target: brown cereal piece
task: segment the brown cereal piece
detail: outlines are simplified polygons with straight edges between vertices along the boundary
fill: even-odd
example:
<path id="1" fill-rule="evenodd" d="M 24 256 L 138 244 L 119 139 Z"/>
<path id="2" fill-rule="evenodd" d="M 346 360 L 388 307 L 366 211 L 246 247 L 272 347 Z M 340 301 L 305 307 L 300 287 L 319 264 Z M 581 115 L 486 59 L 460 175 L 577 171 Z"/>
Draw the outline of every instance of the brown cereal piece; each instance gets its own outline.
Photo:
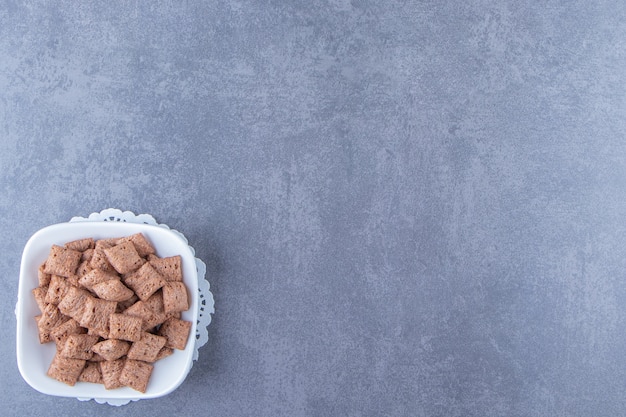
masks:
<path id="1" fill-rule="evenodd" d="M 58 305 L 59 310 L 64 314 L 76 320 L 80 323 L 84 313 L 87 300 L 92 297 L 88 291 L 72 286 L 69 289 Z"/>
<path id="2" fill-rule="evenodd" d="M 121 239 L 117 242 L 120 243 L 126 241 L 130 241 L 134 246 L 138 253 L 140 257 L 145 257 L 152 254 L 155 254 L 155 249 L 153 246 L 142 233 L 138 233 Z"/>
<path id="3" fill-rule="evenodd" d="M 131 359 L 127 359 L 119 377 L 119 382 L 140 392 L 145 393 L 154 366 L 148 363 Z"/>
<path id="4" fill-rule="evenodd" d="M 38 315 L 34 317 L 34 318 L 36 322 L 38 330 L 38 336 L 40 344 L 44 344 L 52 341 L 52 336 L 51 338 L 50 330 L 48 329 L 43 328 L 40 323 L 42 315 Z"/>
<path id="5" fill-rule="evenodd" d="M 93 330 L 95 334 L 108 334 L 108 319 L 110 315 L 115 312 L 116 306 L 116 302 L 91 297 L 86 300 L 84 313 L 79 322 L 82 326 Z"/>
<path id="6" fill-rule="evenodd" d="M 45 302 L 53 304 L 58 305 L 63 298 L 67 293 L 71 285 L 66 278 L 57 275 L 53 275 L 50 281 L 49 287 L 45 297 Z"/>
<path id="7" fill-rule="evenodd" d="M 96 362 L 91 361 L 87 361 L 83 370 L 78 378 L 78 381 L 83 382 L 95 383 L 102 384 L 103 382 L 102 376 L 99 364 Z"/>
<path id="8" fill-rule="evenodd" d="M 94 354 L 90 360 L 92 362 L 98 362 L 105 361 L 105 358 L 103 357 L 99 354 L 95 352 L 94 353 Z M 93 347 L 92 348 L 93 350 Z"/>
<path id="9" fill-rule="evenodd" d="M 43 312 L 46 303 L 45 300 L 48 289 L 47 285 L 46 287 L 39 287 L 35 288 L 31 291 L 34 297 L 40 311 Z"/>
<path id="10" fill-rule="evenodd" d="M 69 318 L 64 315 L 55 305 L 51 304 L 46 304 L 42 312 L 40 320 L 38 322 L 41 329 L 48 330 L 52 329 L 58 325 L 63 323 L 69 319 Z"/>
<path id="11" fill-rule="evenodd" d="M 95 243 L 93 238 L 85 238 L 83 239 L 76 240 L 66 243 L 64 246 L 65 248 L 75 250 L 81 252 L 82 252 L 88 249 L 92 249 L 95 247 Z"/>
<path id="12" fill-rule="evenodd" d="M 92 347 L 92 352 L 99 354 L 103 358 L 110 361 L 118 359 L 127 354 L 130 347 L 130 343 L 120 340 L 112 339 L 108 339 L 97 343 Z"/>
<path id="13" fill-rule="evenodd" d="M 189 302 L 186 288 L 183 282 L 174 281 L 176 282 L 169 282 L 164 285 L 162 289 L 163 296 L 164 310 L 166 314 L 171 313 L 185 311 L 189 309 Z"/>
<path id="14" fill-rule="evenodd" d="M 44 263 L 39 267 L 38 272 L 38 278 L 39 286 L 45 286 L 49 285 L 51 278 L 51 274 L 48 274 L 44 272 L 45 267 L 45 263 Z"/>
<path id="15" fill-rule="evenodd" d="M 145 262 L 139 255 L 132 242 L 126 241 L 104 250 L 104 252 L 109 262 L 115 269 L 115 270 L 121 274 L 126 274 L 136 270 Z"/>
<path id="16" fill-rule="evenodd" d="M 72 285 L 77 287 L 81 286 L 79 284 L 79 281 L 80 277 L 76 274 L 71 274 L 70 276 L 66 278 L 67 282 Z"/>
<path id="17" fill-rule="evenodd" d="M 149 262 L 155 269 L 158 272 L 168 281 L 183 281 L 182 268 L 182 259 L 180 255 L 173 256 L 164 258 L 159 258 L 155 256 L 149 257 Z"/>
<path id="18" fill-rule="evenodd" d="M 98 341 L 99 337 L 95 335 L 81 334 L 72 334 L 67 336 L 64 346 L 60 353 L 65 358 L 89 360 L 93 356 L 93 352 L 91 350 L 92 346 Z"/>
<path id="19" fill-rule="evenodd" d="M 80 279 L 93 269 L 90 264 L 90 260 L 83 260 L 79 265 L 77 269 L 76 274 L 78 277 Z"/>
<path id="20" fill-rule="evenodd" d="M 79 285 L 89 290 L 92 290 L 93 286 L 97 284 L 111 280 L 119 280 L 119 276 L 112 273 L 109 273 L 99 269 L 93 269 L 85 275 L 79 279 Z"/>
<path id="21" fill-rule="evenodd" d="M 174 318 L 170 318 L 161 325 L 157 334 L 167 338 L 166 346 L 171 348 L 183 350 L 185 349 L 192 325 L 191 322 Z"/>
<path id="22" fill-rule="evenodd" d="M 90 266 L 94 269 L 99 269 L 108 272 L 115 272 L 115 270 L 109 262 L 105 254 L 104 250 L 113 246 L 114 244 L 109 242 L 106 240 L 97 240 L 95 246 L 90 262 Z"/>
<path id="23" fill-rule="evenodd" d="M 53 359 L 47 372 L 47 375 L 59 381 L 71 386 L 74 386 L 83 370 L 87 361 L 79 359 L 73 359 L 62 357 L 58 351 Z"/>
<path id="24" fill-rule="evenodd" d="M 146 302 L 140 300 L 125 310 L 123 314 L 135 317 L 141 318 L 143 323 L 142 330 L 148 330 L 156 326 L 161 323 L 165 320 L 162 315 L 158 314 L 149 307 Z"/>
<path id="25" fill-rule="evenodd" d="M 118 388 L 124 386 L 124 384 L 120 382 L 119 378 L 125 363 L 125 359 L 119 359 L 111 361 L 103 361 L 99 362 L 101 372 L 103 380 L 104 385 L 107 390 Z"/>
<path id="26" fill-rule="evenodd" d="M 127 287 L 119 280 L 116 279 L 103 282 L 93 285 L 92 289 L 96 294 L 101 299 L 119 302 L 128 300 L 134 295 L 133 291 Z"/>
<path id="27" fill-rule="evenodd" d="M 139 360 L 147 362 L 154 362 L 159 352 L 165 345 L 167 338 L 149 333 L 144 332 L 140 340 L 132 344 L 127 354 L 128 359 Z"/>
<path id="28" fill-rule="evenodd" d="M 142 267 L 135 272 L 125 277 L 124 281 L 127 286 L 134 290 L 140 299 L 145 301 L 166 283 L 165 279 L 148 263 L 145 263 Z"/>
<path id="29" fill-rule="evenodd" d="M 141 339 L 142 320 L 139 318 L 121 314 L 114 313 L 109 315 L 109 338 L 131 341 L 137 341 Z"/>
<path id="30" fill-rule="evenodd" d="M 50 331 L 50 335 L 57 345 L 57 349 L 62 349 L 68 336 L 74 334 L 82 334 L 86 333 L 86 329 L 80 326 L 78 322 L 73 319 L 69 319 L 69 320 L 55 327 Z"/>
<path id="31" fill-rule="evenodd" d="M 94 248 L 89 248 L 82 252 L 81 257 L 81 261 L 84 262 L 89 262 L 92 258 L 94 253 L 95 247 L 94 245 Z"/>
<path id="32" fill-rule="evenodd" d="M 167 347 L 163 347 L 159 352 L 156 357 L 155 361 L 158 361 L 173 354 L 174 353 L 174 349 Z"/>
<path id="33" fill-rule="evenodd" d="M 81 258 L 81 253 L 74 250 L 65 248 L 54 244 L 51 248 L 50 253 L 45 263 L 45 266 L 43 271 L 45 274 L 58 275 L 66 277 L 75 273 Z"/>
<path id="34" fill-rule="evenodd" d="M 121 313 L 123 312 L 133 305 L 139 300 L 136 294 L 133 293 L 133 296 L 127 300 L 118 303 L 116 310 L 116 313 Z"/>

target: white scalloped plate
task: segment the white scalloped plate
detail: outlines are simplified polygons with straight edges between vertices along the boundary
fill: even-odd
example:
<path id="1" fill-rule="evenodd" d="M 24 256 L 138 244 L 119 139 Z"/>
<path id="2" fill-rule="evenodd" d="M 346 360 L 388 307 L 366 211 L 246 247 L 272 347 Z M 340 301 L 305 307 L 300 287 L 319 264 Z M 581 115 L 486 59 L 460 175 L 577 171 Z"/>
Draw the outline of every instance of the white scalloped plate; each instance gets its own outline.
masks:
<path id="1" fill-rule="evenodd" d="M 18 366 L 23 377 L 34 389 L 46 394 L 76 398 L 82 401 L 93 399 L 97 402 L 118 406 L 142 399 L 155 398 L 168 394 L 182 384 L 198 354 L 198 349 L 208 341 L 207 327 L 214 312 L 214 300 L 205 277 L 206 265 L 195 256 L 195 252 L 183 235 L 165 225 L 157 224 L 152 216 L 144 214 L 136 216 L 131 212 L 122 212 L 116 209 L 108 209 L 91 215 L 87 219 L 80 217 L 72 218 L 70 222 L 44 228 L 31 237 L 24 250 L 16 308 L 17 328 L 17 348 Z M 151 240 L 160 256 L 182 255 L 183 261 L 184 282 L 190 290 L 190 310 L 183 313 L 183 319 L 192 321 L 192 336 L 185 350 L 176 352 L 172 355 L 157 362 L 146 393 L 142 394 L 127 387 L 108 391 L 98 384 L 78 383 L 72 388 L 44 375 L 55 351 L 53 344 L 39 345 L 34 317 L 39 311 L 30 291 L 37 286 L 37 268 L 45 259 L 52 243 L 59 244 L 82 237 L 108 238 L 127 235 L 141 231 Z M 108 225 L 101 222 L 113 222 Z"/>

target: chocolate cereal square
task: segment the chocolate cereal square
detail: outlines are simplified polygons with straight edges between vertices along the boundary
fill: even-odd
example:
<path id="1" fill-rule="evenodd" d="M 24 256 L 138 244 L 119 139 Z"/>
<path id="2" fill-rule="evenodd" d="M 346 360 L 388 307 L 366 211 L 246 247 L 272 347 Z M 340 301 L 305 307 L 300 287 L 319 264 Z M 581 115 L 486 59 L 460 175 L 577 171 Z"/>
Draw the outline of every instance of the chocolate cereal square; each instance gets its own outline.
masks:
<path id="1" fill-rule="evenodd" d="M 75 273 L 81 258 L 81 252 L 65 248 L 54 244 L 51 248 L 50 253 L 45 263 L 45 266 L 43 271 L 45 274 L 58 275 L 67 277 Z"/>
<path id="2" fill-rule="evenodd" d="M 38 278 L 39 286 L 45 286 L 49 285 L 51 277 L 51 274 L 48 274 L 44 272 L 45 267 L 45 263 L 38 268 Z"/>
<path id="3" fill-rule="evenodd" d="M 155 254 L 155 249 L 153 246 L 146 238 L 141 232 L 136 234 L 132 235 L 125 238 L 121 239 L 118 243 L 125 241 L 130 241 L 134 246 L 138 253 L 140 257 L 145 257 L 152 254 Z"/>
<path id="4" fill-rule="evenodd" d="M 74 386 L 83 370 L 86 361 L 81 359 L 73 359 L 62 357 L 58 351 L 53 359 L 47 372 L 47 375 L 59 381 L 71 386 Z"/>
<path id="5" fill-rule="evenodd" d="M 84 313 L 87 300 L 92 297 L 88 291 L 72 286 L 70 287 L 58 305 L 59 310 L 64 314 L 74 319 L 80 323 Z"/>
<path id="6" fill-rule="evenodd" d="M 71 334 L 66 339 L 63 348 L 60 353 L 65 358 L 89 360 L 93 356 L 93 352 L 91 350 L 92 346 L 98 341 L 99 337 L 94 335 L 82 334 Z"/>
<path id="7" fill-rule="evenodd" d="M 125 284 L 132 289 L 133 289 L 139 298 L 144 301 L 146 300 L 164 285 L 166 281 L 149 263 L 145 263 L 142 267 L 135 272 L 127 276 L 124 280 Z"/>
<path id="8" fill-rule="evenodd" d="M 176 281 L 174 282 L 169 282 L 164 285 L 162 289 L 163 296 L 164 310 L 165 314 L 185 311 L 189 309 L 189 304 L 186 286 L 181 282 Z"/>
<path id="9" fill-rule="evenodd" d="M 115 272 L 115 270 L 108 260 L 105 254 L 104 250 L 113 246 L 113 243 L 111 243 L 106 240 L 97 240 L 90 261 L 90 266 L 94 269 L 99 269 L 108 272 Z"/>
<path id="10" fill-rule="evenodd" d="M 80 286 L 89 290 L 92 290 L 93 286 L 97 284 L 111 280 L 119 280 L 119 276 L 113 273 L 108 272 L 98 269 L 93 269 L 80 278 L 78 282 Z"/>
<path id="11" fill-rule="evenodd" d="M 103 382 L 102 376 L 99 364 L 96 362 L 88 361 L 78 379 L 78 381 L 83 382 L 95 383 L 102 384 Z"/>
<path id="12" fill-rule="evenodd" d="M 142 320 L 139 318 L 121 314 L 114 313 L 109 315 L 109 338 L 114 339 L 118 339 L 130 341 L 138 341 L 141 339 L 142 331 Z"/>
<path id="13" fill-rule="evenodd" d="M 73 334 L 82 334 L 86 333 L 86 329 L 80 326 L 78 322 L 73 319 L 69 319 L 69 320 L 53 328 L 50 332 L 50 337 L 55 341 L 58 350 L 62 350 L 65 344 L 67 337 Z"/>
<path id="14" fill-rule="evenodd" d="M 92 352 L 99 354 L 103 358 L 110 361 L 118 359 L 127 354 L 130 347 L 130 343 L 125 341 L 113 339 L 109 339 L 96 343 L 92 348 Z"/>
<path id="15" fill-rule="evenodd" d="M 133 297 L 134 294 L 132 290 L 125 286 L 120 280 L 115 279 L 95 284 L 92 289 L 98 297 L 102 299 L 111 301 L 120 302 L 125 301 Z"/>
<path id="16" fill-rule="evenodd" d="M 159 328 L 158 335 L 163 336 L 167 338 L 166 346 L 172 348 L 181 350 L 185 349 L 192 325 L 191 322 L 173 318 L 170 318 L 163 323 Z"/>
<path id="17" fill-rule="evenodd" d="M 136 270 L 145 262 L 139 255 L 132 242 L 126 241 L 104 250 L 104 252 L 109 262 L 115 269 L 115 270 L 121 274 L 126 274 Z"/>
<path id="18" fill-rule="evenodd" d="M 118 388 L 124 386 L 124 384 L 120 382 L 119 378 L 125 363 L 125 359 L 119 359 L 111 361 L 103 361 L 99 362 L 101 372 L 103 380 L 104 385 L 107 390 Z"/>
<path id="19" fill-rule="evenodd" d="M 91 297 L 86 300 L 84 313 L 80 321 L 79 321 L 81 325 L 95 331 L 96 334 L 108 334 L 108 319 L 110 315 L 115 312 L 116 306 L 116 302 Z"/>
<path id="20" fill-rule="evenodd" d="M 159 258 L 155 256 L 148 257 L 150 263 L 155 269 L 158 272 L 168 281 L 183 281 L 182 268 L 182 259 L 180 255 L 173 256 L 164 258 Z"/>
<path id="21" fill-rule="evenodd" d="M 153 369 L 153 365 L 142 361 L 127 359 L 119 378 L 120 383 L 130 387 L 137 391 L 144 393 L 146 392 L 148 383 Z"/>
<path id="22" fill-rule="evenodd" d="M 165 337 L 160 336 L 145 332 L 144 332 L 140 340 L 132 344 L 127 354 L 128 359 L 140 360 L 147 362 L 154 362 L 160 350 L 164 347 L 167 340 Z"/>
<path id="23" fill-rule="evenodd" d="M 148 306 L 146 302 L 139 300 L 131 306 L 126 309 L 123 314 L 135 317 L 141 318 L 143 322 L 142 330 L 148 330 L 154 327 L 163 322 L 162 317 L 155 312 Z"/>
<path id="24" fill-rule="evenodd" d="M 81 252 L 82 252 L 88 249 L 92 249 L 95 247 L 95 243 L 93 238 L 85 238 L 83 239 L 76 240 L 66 243 L 64 246 L 65 248 L 75 250 Z"/>
<path id="25" fill-rule="evenodd" d="M 48 286 L 48 290 L 45 297 L 45 302 L 53 304 L 58 305 L 63 298 L 67 293 L 71 286 L 71 285 L 66 278 L 57 275 L 53 275 L 50 281 L 50 285 Z"/>

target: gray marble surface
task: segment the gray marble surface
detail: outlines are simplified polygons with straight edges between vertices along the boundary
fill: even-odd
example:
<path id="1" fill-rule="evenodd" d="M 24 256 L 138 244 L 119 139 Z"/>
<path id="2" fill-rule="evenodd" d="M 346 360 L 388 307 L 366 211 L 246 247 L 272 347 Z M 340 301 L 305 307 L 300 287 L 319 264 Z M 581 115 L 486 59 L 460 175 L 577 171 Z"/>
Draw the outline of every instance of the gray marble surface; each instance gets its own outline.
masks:
<path id="1" fill-rule="evenodd" d="M 626 285 L 626 3 L 619 1 L 547 1 L 541 6 L 515 1 L 245 1 L 84 2 L 0 1 L 0 230 L 1 319 L 6 325 L 0 346 L 0 402 L 3 416 L 93 415 L 170 416 L 626 416 Z M 38 394 L 22 380 L 15 360 L 15 306 L 21 253 L 27 239 L 39 228 L 110 207 L 150 214 L 184 233 L 206 263 L 217 307 L 207 342 L 184 385 L 167 397 L 116 407 Z"/>

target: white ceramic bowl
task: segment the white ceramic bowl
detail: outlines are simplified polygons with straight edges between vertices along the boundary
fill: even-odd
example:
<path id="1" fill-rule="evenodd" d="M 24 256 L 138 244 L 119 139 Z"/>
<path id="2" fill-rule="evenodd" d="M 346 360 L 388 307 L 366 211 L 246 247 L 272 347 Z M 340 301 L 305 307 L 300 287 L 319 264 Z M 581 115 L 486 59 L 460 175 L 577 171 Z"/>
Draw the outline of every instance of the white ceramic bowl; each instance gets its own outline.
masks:
<path id="1" fill-rule="evenodd" d="M 106 401 L 134 400 L 160 397 L 173 391 L 183 382 L 191 367 L 195 340 L 198 310 L 198 278 L 194 254 L 186 242 L 174 232 L 166 228 L 144 224 L 116 222 L 77 222 L 56 224 L 39 230 L 29 240 L 24 249 L 21 264 L 16 312 L 17 322 L 17 361 L 20 372 L 25 381 L 34 389 L 45 394 L 83 399 L 98 399 Z M 54 343 L 40 344 L 38 338 L 38 331 L 34 317 L 40 313 L 31 291 L 38 286 L 38 268 L 46 259 L 53 244 L 61 245 L 72 240 L 90 237 L 97 239 L 127 236 L 140 232 L 152 243 L 160 257 L 180 255 L 182 259 L 183 279 L 188 290 L 190 309 L 182 313 L 182 319 L 193 323 L 185 350 L 175 350 L 173 354 L 156 362 L 145 394 L 126 387 L 107 391 L 102 384 L 78 382 L 72 387 L 48 377 L 46 373 L 56 350 Z"/>

